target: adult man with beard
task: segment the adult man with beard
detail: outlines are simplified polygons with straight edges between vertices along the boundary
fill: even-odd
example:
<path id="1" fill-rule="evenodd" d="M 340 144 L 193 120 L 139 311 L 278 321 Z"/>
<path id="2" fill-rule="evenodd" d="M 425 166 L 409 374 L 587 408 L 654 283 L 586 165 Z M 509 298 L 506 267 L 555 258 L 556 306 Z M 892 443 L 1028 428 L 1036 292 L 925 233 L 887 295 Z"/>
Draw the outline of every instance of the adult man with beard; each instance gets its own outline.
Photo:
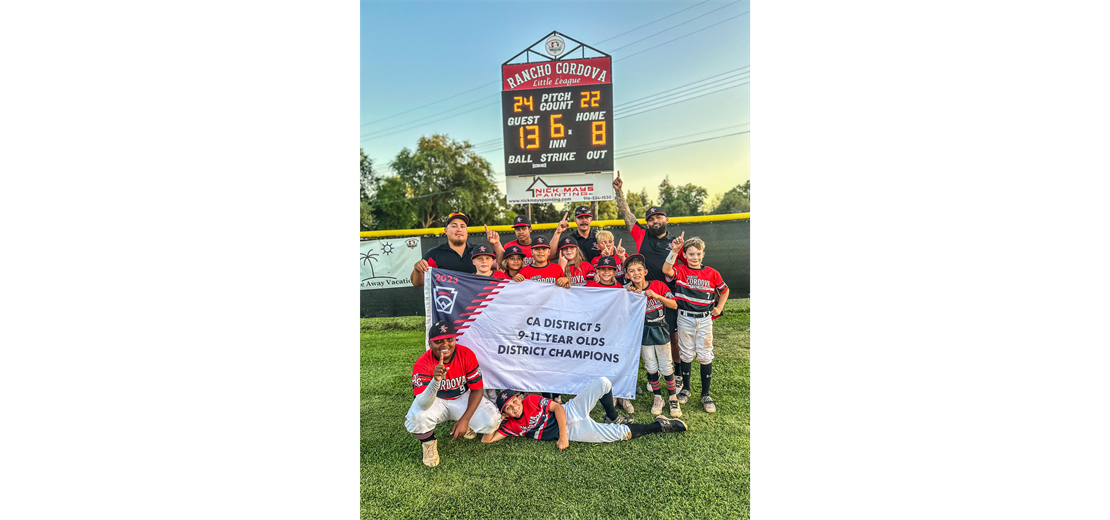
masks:
<path id="1" fill-rule="evenodd" d="M 446 243 L 429 249 L 415 265 L 410 277 L 411 283 L 418 287 L 424 285 L 424 273 L 433 267 L 472 274 L 476 273 L 476 269 L 471 259 L 473 244 L 467 243 L 469 218 L 459 211 L 448 215 L 444 232 L 448 239 Z M 503 249 L 498 238 L 495 245 L 496 255 L 495 265 L 500 265 Z M 487 238 L 493 245 L 493 240 L 490 235 L 497 237 L 496 233 L 487 230 Z"/>
<path id="2" fill-rule="evenodd" d="M 667 280 L 662 268 L 671 252 L 673 238 L 667 235 L 668 218 L 662 208 L 652 206 L 646 210 L 645 218 L 647 227 L 640 225 L 630 209 L 622 193 L 623 182 L 618 171 L 617 176 L 613 183 L 615 197 L 620 214 L 625 221 L 626 227 L 634 239 L 638 253 L 644 256 L 647 269 L 646 281 L 657 280 L 664 282 L 674 293 L 674 282 Z M 670 337 L 672 357 L 676 370 L 678 369 L 679 351 L 677 334 L 677 310 L 666 308 L 665 319 Z M 675 262 L 686 263 L 684 253 L 679 250 Z"/>

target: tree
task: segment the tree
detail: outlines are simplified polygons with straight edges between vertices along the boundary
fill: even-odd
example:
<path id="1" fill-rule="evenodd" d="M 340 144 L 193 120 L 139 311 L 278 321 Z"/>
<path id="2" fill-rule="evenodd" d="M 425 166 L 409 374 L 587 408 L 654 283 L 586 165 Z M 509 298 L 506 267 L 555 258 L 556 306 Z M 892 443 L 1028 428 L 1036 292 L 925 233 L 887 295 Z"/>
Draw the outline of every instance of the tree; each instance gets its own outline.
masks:
<path id="1" fill-rule="evenodd" d="M 675 186 L 670 183 L 668 175 L 660 185 L 660 205 L 669 217 L 684 216 L 694 216 L 703 214 L 702 208 L 707 198 L 708 194 L 705 188 L 688 183 L 682 186 Z"/>
<path id="2" fill-rule="evenodd" d="M 367 156 L 360 147 L 360 200 L 365 201 L 369 201 L 380 183 L 380 179 L 374 171 L 372 159 Z"/>
<path id="3" fill-rule="evenodd" d="M 379 190 L 375 219 L 380 222 L 379 228 L 404 229 L 386 224 L 386 208 L 405 212 L 404 216 L 395 213 L 398 222 L 413 220 L 415 225 L 424 228 L 443 225 L 445 219 L 450 212 L 460 211 L 468 215 L 472 224 L 504 224 L 509 222 L 502 196 L 494 181 L 490 163 L 473 151 L 473 146 L 468 142 L 459 143 L 443 135 L 421 137 L 415 151 L 404 148 L 390 165 L 397 176 L 384 179 Z M 384 193 L 391 180 L 395 179 L 388 193 Z M 409 200 L 397 200 L 402 196 L 408 196 Z"/>
<path id="4" fill-rule="evenodd" d="M 750 180 L 744 184 L 737 186 L 722 195 L 718 197 L 715 204 L 710 204 L 715 208 L 710 212 L 713 214 L 720 214 L 741 213 L 750 211 Z"/>
<path id="5" fill-rule="evenodd" d="M 366 200 L 362 200 L 360 203 L 360 231 L 369 231 L 374 229 L 374 222 L 372 208 L 370 202 Z"/>
<path id="6" fill-rule="evenodd" d="M 653 205 L 646 192 L 646 188 L 642 188 L 639 193 L 631 192 L 631 191 L 626 194 L 626 201 L 628 204 L 630 210 L 637 219 L 645 218 L 647 208 Z"/>
<path id="7" fill-rule="evenodd" d="M 620 220 L 620 218 L 617 206 L 614 201 L 599 201 L 598 206 L 598 214 L 595 219 L 598 220 Z"/>

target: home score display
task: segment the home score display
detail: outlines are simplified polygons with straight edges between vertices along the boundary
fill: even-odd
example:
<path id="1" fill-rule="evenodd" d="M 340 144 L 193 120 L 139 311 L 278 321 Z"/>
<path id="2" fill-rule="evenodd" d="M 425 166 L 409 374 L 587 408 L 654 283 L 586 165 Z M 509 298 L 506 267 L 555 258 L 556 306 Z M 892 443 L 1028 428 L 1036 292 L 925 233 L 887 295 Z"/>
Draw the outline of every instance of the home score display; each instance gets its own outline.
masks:
<path id="1" fill-rule="evenodd" d="M 612 110 L 612 84 L 604 84 L 562 88 L 502 92 L 502 112 L 504 120 L 506 175 L 521 175 L 609 171 L 613 169 Z"/>

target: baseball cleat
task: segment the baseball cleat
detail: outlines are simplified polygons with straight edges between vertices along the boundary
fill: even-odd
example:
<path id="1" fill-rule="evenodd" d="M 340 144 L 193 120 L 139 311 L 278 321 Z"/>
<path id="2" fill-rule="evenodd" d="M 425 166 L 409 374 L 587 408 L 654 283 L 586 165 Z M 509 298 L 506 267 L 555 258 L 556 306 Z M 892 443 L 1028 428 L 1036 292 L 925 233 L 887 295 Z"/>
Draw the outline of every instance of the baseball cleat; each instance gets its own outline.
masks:
<path id="1" fill-rule="evenodd" d="M 701 399 L 703 406 L 706 412 L 711 413 L 716 412 L 716 408 L 714 403 L 712 399 L 709 395 L 702 395 Z"/>
<path id="2" fill-rule="evenodd" d="M 604 424 L 633 424 L 634 422 L 633 417 L 618 416 L 618 417 L 614 419 L 611 419 L 606 416 L 604 419 Z"/>
<path id="3" fill-rule="evenodd" d="M 631 414 L 635 412 L 633 405 L 629 399 L 618 399 L 620 405 L 625 412 Z"/>
<path id="4" fill-rule="evenodd" d="M 668 419 L 662 416 L 658 416 L 654 421 L 661 424 L 663 433 L 674 433 L 687 431 L 687 426 L 685 422 L 679 419 Z"/>
<path id="5" fill-rule="evenodd" d="M 477 433 L 471 428 L 468 428 L 467 432 L 462 436 L 466 439 L 473 439 L 477 437 Z"/>
<path id="6" fill-rule="evenodd" d="M 440 461 L 440 459 L 437 448 L 437 440 L 430 441 L 421 443 L 423 451 L 423 463 L 430 467 L 434 467 L 438 465 Z"/>
<path id="7" fill-rule="evenodd" d="M 677 393 L 677 399 L 678 403 L 685 404 L 688 400 L 691 395 L 688 389 L 684 388 Z"/>
<path id="8" fill-rule="evenodd" d="M 661 395 L 655 395 L 653 404 L 650 410 L 651 414 L 656 416 L 662 413 L 663 404 L 663 399 Z"/>
<path id="9" fill-rule="evenodd" d="M 682 413 L 677 400 L 675 397 L 671 397 L 669 400 L 670 415 L 675 418 L 681 417 Z"/>

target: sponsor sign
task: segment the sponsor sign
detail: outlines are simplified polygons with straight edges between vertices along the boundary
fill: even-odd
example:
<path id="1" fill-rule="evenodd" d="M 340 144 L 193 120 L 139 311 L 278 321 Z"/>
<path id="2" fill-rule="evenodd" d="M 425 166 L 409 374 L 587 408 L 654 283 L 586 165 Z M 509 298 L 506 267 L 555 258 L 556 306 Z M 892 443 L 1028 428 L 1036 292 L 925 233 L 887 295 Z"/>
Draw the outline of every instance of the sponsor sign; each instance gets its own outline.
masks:
<path id="1" fill-rule="evenodd" d="M 396 238 L 380 240 L 366 240 L 360 242 L 360 272 L 361 278 L 360 289 L 365 290 L 412 286 L 410 277 L 414 264 L 421 259 L 420 240 L 416 238 Z"/>
<path id="2" fill-rule="evenodd" d="M 611 172 L 599 173 L 553 175 L 506 176 L 506 199 L 509 204 L 552 203 L 574 201 L 590 201 L 613 200 L 612 182 L 614 177 Z"/>

